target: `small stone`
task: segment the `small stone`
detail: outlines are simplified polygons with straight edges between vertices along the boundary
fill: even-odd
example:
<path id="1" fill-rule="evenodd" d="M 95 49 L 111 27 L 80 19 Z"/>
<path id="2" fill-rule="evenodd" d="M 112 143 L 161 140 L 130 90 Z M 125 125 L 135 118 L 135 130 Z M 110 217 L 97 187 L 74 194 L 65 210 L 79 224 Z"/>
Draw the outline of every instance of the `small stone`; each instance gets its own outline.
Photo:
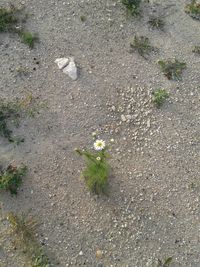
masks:
<path id="1" fill-rule="evenodd" d="M 68 66 L 63 69 L 63 73 L 67 74 L 72 80 L 76 80 L 78 77 L 77 68 L 73 58 L 70 58 L 70 62 L 69 62 Z"/>
<path id="2" fill-rule="evenodd" d="M 123 113 L 121 116 L 121 120 L 124 122 L 126 122 L 126 117 Z"/>
<path id="3" fill-rule="evenodd" d="M 69 59 L 67 58 L 57 58 L 55 61 L 55 62 L 58 66 L 58 68 L 62 70 L 64 68 L 68 65 L 69 61 Z"/>
<path id="4" fill-rule="evenodd" d="M 115 111 L 116 109 L 117 108 L 113 105 L 111 108 L 112 111 Z"/>
<path id="5" fill-rule="evenodd" d="M 96 256 L 98 259 L 102 258 L 103 253 L 102 252 L 101 250 L 97 250 L 96 252 Z"/>
<path id="6" fill-rule="evenodd" d="M 80 251 L 79 254 L 81 256 L 83 256 L 83 251 Z"/>
<path id="7" fill-rule="evenodd" d="M 133 119 L 132 118 L 132 116 L 130 115 L 126 115 L 126 119 L 129 120 Z"/>
<path id="8" fill-rule="evenodd" d="M 149 129 L 151 125 L 150 124 L 150 119 L 148 119 L 147 122 L 147 126 Z"/>

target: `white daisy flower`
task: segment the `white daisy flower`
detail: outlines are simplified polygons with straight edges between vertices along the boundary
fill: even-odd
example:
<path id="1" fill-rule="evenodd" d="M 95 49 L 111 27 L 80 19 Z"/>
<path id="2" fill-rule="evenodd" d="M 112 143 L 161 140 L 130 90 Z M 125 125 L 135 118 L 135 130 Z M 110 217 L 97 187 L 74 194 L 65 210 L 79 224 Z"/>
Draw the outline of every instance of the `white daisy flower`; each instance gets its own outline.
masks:
<path id="1" fill-rule="evenodd" d="M 101 160 L 101 157 L 97 157 L 96 160 L 99 161 Z"/>
<path id="2" fill-rule="evenodd" d="M 104 149 L 105 147 L 105 141 L 104 141 L 100 139 L 101 140 L 96 140 L 94 143 L 94 149 L 98 151 L 100 151 Z"/>

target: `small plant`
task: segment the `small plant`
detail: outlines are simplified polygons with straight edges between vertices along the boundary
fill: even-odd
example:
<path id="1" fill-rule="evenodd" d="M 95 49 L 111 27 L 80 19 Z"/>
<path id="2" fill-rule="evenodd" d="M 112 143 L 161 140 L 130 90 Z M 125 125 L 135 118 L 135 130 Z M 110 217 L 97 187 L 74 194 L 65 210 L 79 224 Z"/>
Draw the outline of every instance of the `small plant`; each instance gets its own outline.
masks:
<path id="1" fill-rule="evenodd" d="M 88 19 L 87 18 L 85 15 L 81 15 L 80 18 L 81 21 L 84 22 Z"/>
<path id="2" fill-rule="evenodd" d="M 165 267 L 169 266 L 172 262 L 173 257 L 172 259 L 172 257 L 168 257 L 168 258 L 163 261 L 162 262 L 159 258 L 158 261 L 158 265 L 155 267 Z"/>
<path id="3" fill-rule="evenodd" d="M 135 36 L 133 40 L 130 44 L 131 50 L 134 50 L 138 52 L 139 54 L 140 55 L 145 58 L 146 55 L 150 53 L 153 49 L 153 48 L 150 44 L 150 42 L 148 38 L 144 36 Z"/>
<path id="4" fill-rule="evenodd" d="M 11 9 L 1 8 L 0 9 L 0 32 L 16 32 L 16 24 L 18 21 L 17 15 L 16 14 L 17 10 L 13 7 L 9 8 Z"/>
<path id="5" fill-rule="evenodd" d="M 159 66 L 160 64 L 161 69 L 166 77 L 170 80 L 179 80 L 183 71 L 186 67 L 186 63 L 182 62 L 180 62 L 176 59 L 172 60 L 168 60 L 164 61 L 162 60 L 158 61 Z"/>
<path id="6" fill-rule="evenodd" d="M 86 167 L 82 174 L 86 181 L 86 184 L 90 191 L 95 193 L 99 195 L 100 194 L 104 193 L 105 195 L 107 192 L 108 184 L 108 180 L 110 169 L 110 167 L 107 161 L 108 156 L 107 151 L 106 153 L 107 148 L 104 141 L 100 139 L 96 139 L 96 135 L 94 145 L 95 152 L 91 152 L 87 150 L 82 150 L 78 149 L 74 150 L 81 156 L 84 156 L 86 160 Z"/>
<path id="7" fill-rule="evenodd" d="M 8 127 L 8 120 L 12 120 L 15 124 L 16 125 L 18 125 L 19 113 L 19 106 L 16 104 L 18 103 L 10 102 L 1 102 L 0 105 L 0 135 L 3 136 L 9 140 L 7 141 L 13 142 L 20 143 L 18 142 L 23 142 L 23 139 L 15 138 L 12 137 L 12 132 Z"/>
<path id="8" fill-rule="evenodd" d="M 27 76 L 29 73 L 29 69 L 26 67 L 20 66 L 16 68 L 16 71 L 19 76 Z"/>
<path id="9" fill-rule="evenodd" d="M 26 18 L 25 17 L 21 18 L 21 10 L 16 8 L 15 8 L 12 4 L 10 8 L 0 8 L 0 33 L 2 32 L 6 32 L 17 33 L 20 37 L 23 43 L 27 44 L 30 48 L 33 48 L 36 41 L 38 41 L 38 37 L 36 35 L 29 32 L 23 30 L 23 24 L 26 20 Z"/>
<path id="10" fill-rule="evenodd" d="M 159 30 L 163 30 L 164 28 L 164 22 L 162 18 L 158 17 L 156 17 L 152 16 L 149 20 L 148 22 L 152 28 L 159 29 Z"/>
<path id="11" fill-rule="evenodd" d="M 134 16 L 139 14 L 139 9 L 141 1 L 142 0 L 121 0 L 122 4 L 126 7 L 127 11 L 130 15 Z"/>
<path id="12" fill-rule="evenodd" d="M 18 168 L 16 166 L 10 165 L 6 168 L 6 170 L 0 172 L 0 189 L 8 190 L 12 193 L 10 194 L 17 194 L 17 190 L 20 186 L 22 183 L 22 177 L 26 175 L 27 169 L 27 167 L 26 166 L 22 166 Z"/>
<path id="13" fill-rule="evenodd" d="M 0 102 L 0 136 L 4 137 L 10 142 L 17 144 L 24 142 L 24 138 L 19 138 L 13 137 L 12 132 L 8 125 L 12 122 L 17 128 L 19 125 L 19 120 L 22 115 L 27 115 L 33 118 L 36 113 L 39 113 L 39 109 L 43 108 L 47 104 L 43 103 L 38 104 L 35 100 L 32 95 L 27 95 L 27 96 L 22 99 L 23 100 L 18 100 L 11 102 L 6 102 L 2 100 Z"/>
<path id="14" fill-rule="evenodd" d="M 196 0 L 192 0 L 190 4 L 186 5 L 185 10 L 185 12 L 191 16 L 191 17 L 195 19 L 200 20 L 200 2 L 199 4 Z"/>
<path id="15" fill-rule="evenodd" d="M 35 42 L 39 41 L 38 40 L 38 39 L 37 35 L 33 34 L 30 32 L 21 32 L 20 34 L 22 42 L 28 45 L 31 49 L 34 48 Z"/>
<path id="16" fill-rule="evenodd" d="M 159 89 L 153 92 L 153 101 L 159 109 L 160 106 L 161 108 L 161 106 L 169 96 L 168 92 L 164 89 Z"/>
<path id="17" fill-rule="evenodd" d="M 197 189 L 198 187 L 193 181 L 190 185 L 189 183 L 188 189 L 193 190 Z"/>
<path id="18" fill-rule="evenodd" d="M 49 267 L 50 263 L 49 258 L 45 255 L 43 250 L 36 240 L 35 237 L 35 231 L 37 224 L 37 222 L 31 217 L 24 214 L 18 216 L 13 213 L 9 213 L 6 219 L 9 225 L 8 233 L 13 239 L 16 248 L 22 250 L 23 254 L 27 259 L 29 264 L 25 266 L 44 267 Z"/>
<path id="19" fill-rule="evenodd" d="M 24 112 L 27 116 L 31 117 L 35 117 L 36 114 L 39 114 L 40 110 L 44 108 L 47 108 L 47 102 L 41 102 L 39 103 L 36 98 L 33 97 L 32 94 L 29 94 L 20 101 L 18 103 L 19 106 L 21 111 Z"/>
<path id="20" fill-rule="evenodd" d="M 192 50 L 193 53 L 200 55 L 200 46 L 194 46 L 194 48 Z"/>

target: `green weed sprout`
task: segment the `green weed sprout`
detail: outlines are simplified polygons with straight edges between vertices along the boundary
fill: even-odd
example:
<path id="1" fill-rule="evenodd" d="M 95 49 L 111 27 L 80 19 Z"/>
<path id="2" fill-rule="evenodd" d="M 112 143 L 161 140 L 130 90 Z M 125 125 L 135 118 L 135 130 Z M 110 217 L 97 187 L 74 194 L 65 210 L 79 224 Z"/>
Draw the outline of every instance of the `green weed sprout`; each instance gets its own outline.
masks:
<path id="1" fill-rule="evenodd" d="M 142 0 L 121 0 L 122 4 L 126 7 L 127 11 L 130 15 L 135 16 L 139 14 L 139 9 L 141 1 Z"/>
<path id="2" fill-rule="evenodd" d="M 3 171 L 1 171 L 0 176 L 0 189 L 8 190 L 12 193 L 10 194 L 17 194 L 17 191 L 20 186 L 22 183 L 22 177 L 26 175 L 27 171 L 27 167 L 26 166 L 22 166 L 18 168 L 16 166 L 10 165 Z"/>
<path id="3" fill-rule="evenodd" d="M 81 22 L 85 22 L 87 19 L 88 18 L 84 15 L 81 15 L 80 18 Z"/>
<path id="4" fill-rule="evenodd" d="M 133 50 L 138 52 L 142 57 L 146 58 L 146 54 L 147 55 L 152 51 L 154 50 L 150 43 L 149 38 L 144 36 L 138 36 L 136 35 L 133 40 L 132 40 L 130 44 L 131 49 L 131 53 Z"/>
<path id="5" fill-rule="evenodd" d="M 200 55 L 200 46 L 194 46 L 194 48 L 192 50 L 193 53 Z"/>
<path id="6" fill-rule="evenodd" d="M 38 36 L 30 32 L 21 32 L 20 34 L 22 42 L 28 45 L 31 49 L 34 48 L 35 42 L 38 42 L 39 39 Z"/>
<path id="7" fill-rule="evenodd" d="M 14 8 L 7 9 L 5 8 L 0 8 L 0 32 L 16 32 L 16 28 L 15 26 L 18 21 L 18 19 L 16 15 L 16 9 Z"/>
<path id="8" fill-rule="evenodd" d="M 157 89 L 159 90 L 155 90 L 153 93 L 153 101 L 158 108 L 162 107 L 161 106 L 169 96 L 168 92 L 164 89 Z"/>
<path id="9" fill-rule="evenodd" d="M 197 20 L 200 20 L 200 2 L 199 4 L 196 0 L 192 0 L 191 3 L 186 5 L 185 10 L 186 13 L 193 18 Z"/>
<path id="10" fill-rule="evenodd" d="M 82 174 L 85 179 L 86 183 L 87 186 L 90 191 L 98 195 L 101 194 L 107 194 L 108 185 L 108 181 L 110 170 L 110 166 L 107 161 L 109 155 L 108 155 L 107 151 L 108 147 L 105 145 L 105 141 L 98 139 L 97 140 L 95 136 L 94 147 L 94 152 L 88 151 L 90 150 L 85 150 L 75 149 L 75 150 L 79 155 L 84 157 L 86 160 L 86 166 Z"/>
<path id="11" fill-rule="evenodd" d="M 11 125 L 9 124 L 14 124 L 14 126 L 18 127 L 20 123 L 20 119 L 23 115 L 27 115 L 33 118 L 35 114 L 38 113 L 41 108 L 45 107 L 45 103 L 37 104 L 36 99 L 34 99 L 32 95 L 29 94 L 22 99 L 21 100 L 17 99 L 13 101 L 8 102 L 0 99 L 0 136 L 4 137 L 5 138 L 10 142 L 14 143 L 18 145 L 19 143 L 24 142 L 24 138 L 17 137 L 13 137 L 13 135 L 12 131 L 9 126 Z"/>
<path id="12" fill-rule="evenodd" d="M 158 61 L 159 66 L 160 64 L 161 69 L 166 77 L 170 80 L 180 80 L 181 76 L 181 75 L 183 71 L 186 67 L 186 63 L 178 61 L 179 60 L 176 59 L 172 60 L 165 60 L 167 61 L 162 60 Z"/>
<path id="13" fill-rule="evenodd" d="M 157 29 L 162 30 L 164 29 L 164 26 L 165 24 L 162 18 L 160 17 L 156 17 L 152 16 L 152 18 L 151 16 L 148 22 L 153 29 Z"/>
<path id="14" fill-rule="evenodd" d="M 13 102 L 2 102 L 4 101 L 0 102 L 0 135 L 8 139 L 9 142 L 16 142 L 17 144 L 24 141 L 22 140 L 24 139 L 14 138 L 12 136 L 12 132 L 8 127 L 8 120 L 12 120 L 15 124 L 16 125 L 18 125 L 19 113 L 19 107 L 17 103 Z"/>
<path id="15" fill-rule="evenodd" d="M 158 258 L 158 263 L 156 267 L 166 267 L 171 265 L 173 258 L 171 257 L 166 258 L 164 261 L 162 261 L 159 259 Z"/>
<path id="16" fill-rule="evenodd" d="M 37 35 L 30 32 L 24 30 L 23 28 L 23 24 L 26 20 L 26 17 L 22 18 L 21 13 L 22 10 L 20 9 L 15 8 L 12 4 L 10 8 L 1 8 L 0 6 L 0 33 L 4 32 L 17 33 L 20 37 L 22 42 L 29 46 L 31 48 L 33 48 L 35 43 L 39 39 Z"/>

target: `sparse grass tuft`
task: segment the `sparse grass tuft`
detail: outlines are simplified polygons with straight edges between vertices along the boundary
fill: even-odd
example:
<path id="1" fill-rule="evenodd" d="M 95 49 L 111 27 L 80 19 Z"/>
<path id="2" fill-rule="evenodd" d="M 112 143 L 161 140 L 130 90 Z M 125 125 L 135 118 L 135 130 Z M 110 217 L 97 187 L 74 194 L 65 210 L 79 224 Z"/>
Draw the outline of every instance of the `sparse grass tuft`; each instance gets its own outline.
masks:
<path id="1" fill-rule="evenodd" d="M 16 248 L 21 250 L 27 259 L 27 265 L 25 266 L 44 267 L 49 267 L 50 263 L 49 258 L 45 255 L 43 250 L 35 238 L 35 229 L 37 225 L 36 221 L 31 218 L 31 217 L 24 214 L 18 216 L 13 213 L 9 213 L 7 217 L 7 220 L 9 224 L 9 234 L 13 240 Z"/>
<path id="2" fill-rule="evenodd" d="M 12 136 L 12 132 L 8 127 L 8 121 L 12 121 L 16 124 L 14 125 L 18 125 L 19 113 L 19 107 L 17 103 L 13 102 L 0 102 L 0 135 L 8 139 L 9 142 L 16 142 L 17 144 L 24 141 L 22 140 L 24 139 L 13 138 Z"/>
<path id="3" fill-rule="evenodd" d="M 172 257 L 168 257 L 168 258 L 163 261 L 162 262 L 159 258 L 158 261 L 158 265 L 155 267 L 168 267 L 172 262 L 173 257 L 172 259 Z"/>
<path id="4" fill-rule="evenodd" d="M 152 16 L 149 20 L 148 22 L 152 28 L 162 30 L 164 29 L 164 24 L 165 26 L 163 19 L 159 17 L 154 17 Z"/>
<path id="5" fill-rule="evenodd" d="M 185 8 L 185 12 L 191 16 L 191 17 L 195 19 L 200 20 L 200 2 L 199 4 L 196 0 L 192 0 L 190 4 L 187 4 Z"/>
<path id="6" fill-rule="evenodd" d="M 16 12 L 17 10 L 13 7 L 9 9 L 4 8 L 0 8 L 0 32 L 15 32 L 16 30 L 16 24 L 18 21 L 18 17 L 17 19 Z"/>
<path id="7" fill-rule="evenodd" d="M 133 15 L 131 16 L 135 16 L 139 14 L 139 9 L 141 1 L 142 0 L 121 0 L 122 4 L 126 7 L 128 14 Z"/>
<path id="8" fill-rule="evenodd" d="M 200 55 L 200 46 L 194 46 L 194 48 L 192 50 L 193 53 Z"/>
<path id="9" fill-rule="evenodd" d="M 153 92 L 153 101 L 158 108 L 160 108 L 165 101 L 169 96 L 168 92 L 164 89 L 159 89 Z"/>
<path id="10" fill-rule="evenodd" d="M 24 138 L 19 138 L 13 137 L 12 132 L 12 130 L 10 130 L 10 124 L 14 124 L 14 126 L 18 127 L 19 125 L 19 120 L 22 115 L 27 115 L 30 117 L 34 117 L 36 113 L 39 113 L 39 109 L 46 107 L 46 103 L 40 103 L 40 104 L 36 102 L 32 95 L 27 95 L 27 96 L 20 100 L 16 99 L 18 100 L 11 102 L 6 102 L 2 100 L 0 100 L 0 136 L 5 137 L 8 141 L 13 143 L 18 144 L 24 141 Z"/>
<path id="11" fill-rule="evenodd" d="M 20 66 L 16 68 L 16 71 L 19 76 L 27 76 L 29 73 L 29 69 L 26 67 Z"/>
<path id="12" fill-rule="evenodd" d="M 133 40 L 130 44 L 131 48 L 131 50 L 134 50 L 138 52 L 139 54 L 140 55 L 145 58 L 145 56 L 149 54 L 152 50 L 154 50 L 150 43 L 149 39 L 147 37 L 143 36 L 135 36 Z"/>
<path id="13" fill-rule="evenodd" d="M 16 166 L 10 165 L 6 168 L 6 170 L 0 172 L 0 189 L 8 190 L 12 193 L 10 194 L 17 194 L 17 190 L 20 186 L 22 183 L 22 177 L 26 175 L 27 171 L 27 167 L 26 166 L 22 166 L 18 168 Z"/>
<path id="14" fill-rule="evenodd" d="M 36 114 L 40 114 L 39 113 L 42 108 L 47 108 L 47 102 L 37 102 L 37 99 L 32 96 L 32 94 L 28 94 L 27 96 L 22 99 L 22 100 L 18 102 L 18 104 L 20 108 L 20 110 L 30 117 L 35 117 Z"/>
<path id="15" fill-rule="evenodd" d="M 20 17 L 21 13 L 21 10 L 16 8 L 13 5 L 9 8 L 0 8 L 0 33 L 2 32 L 6 32 L 17 33 L 20 37 L 23 43 L 27 44 L 30 48 L 33 48 L 36 41 L 38 41 L 39 38 L 34 34 L 27 31 L 24 31 L 22 26 L 26 19 L 25 17 L 23 18 Z"/>
<path id="16" fill-rule="evenodd" d="M 183 71 L 186 67 L 186 63 L 178 61 L 179 60 L 176 59 L 172 60 L 165 60 L 167 61 L 162 60 L 158 61 L 159 66 L 160 64 L 161 69 L 166 77 L 170 80 L 179 80 Z"/>
<path id="17" fill-rule="evenodd" d="M 37 41 L 39 40 L 37 35 L 33 34 L 30 32 L 24 32 L 20 33 L 20 34 L 22 42 L 28 45 L 31 49 L 34 48 L 35 42 L 39 42 Z"/>

